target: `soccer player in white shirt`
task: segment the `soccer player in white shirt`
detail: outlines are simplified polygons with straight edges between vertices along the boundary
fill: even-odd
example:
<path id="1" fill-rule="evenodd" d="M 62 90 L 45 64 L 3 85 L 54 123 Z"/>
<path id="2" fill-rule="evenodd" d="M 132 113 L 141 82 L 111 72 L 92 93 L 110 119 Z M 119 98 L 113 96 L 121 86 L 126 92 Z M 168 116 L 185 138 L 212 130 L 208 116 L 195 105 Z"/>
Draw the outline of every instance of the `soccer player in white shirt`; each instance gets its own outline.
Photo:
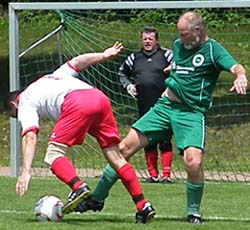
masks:
<path id="1" fill-rule="evenodd" d="M 105 157 L 109 163 L 116 172 L 133 199 L 137 208 L 136 223 L 142 213 L 146 217 L 146 221 L 154 216 L 155 212 L 152 206 L 144 197 L 139 183 L 133 168 L 120 153 L 118 147 L 120 140 L 117 127 L 109 99 L 99 90 L 76 78 L 81 70 L 90 66 L 115 57 L 119 54 L 123 47 L 121 43 L 116 42 L 113 46 L 100 53 L 88 53 L 77 56 L 64 64 L 52 73 L 44 76 L 35 81 L 23 90 L 18 90 L 10 93 L 5 99 L 4 106 L 8 114 L 12 117 L 16 118 L 20 121 L 22 128 L 22 148 L 23 160 L 21 172 L 16 184 L 16 192 L 21 196 L 27 192 L 31 176 L 31 169 L 37 141 L 37 136 L 39 129 L 39 119 L 46 118 L 56 121 L 50 135 L 47 149 L 44 160 L 50 167 L 51 170 L 55 175 L 72 189 L 67 202 L 64 207 L 63 213 L 66 214 L 74 211 L 78 204 L 89 196 L 90 192 L 88 185 L 79 178 L 73 165 L 65 155 L 69 147 L 82 144 L 87 133 L 95 137 L 103 151 Z"/>

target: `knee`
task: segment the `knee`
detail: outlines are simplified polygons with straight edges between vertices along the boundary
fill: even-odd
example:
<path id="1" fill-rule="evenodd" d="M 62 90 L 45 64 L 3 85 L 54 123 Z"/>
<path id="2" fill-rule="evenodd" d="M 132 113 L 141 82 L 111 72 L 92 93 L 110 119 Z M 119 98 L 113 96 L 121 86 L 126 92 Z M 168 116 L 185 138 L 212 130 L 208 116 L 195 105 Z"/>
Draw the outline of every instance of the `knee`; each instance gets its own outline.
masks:
<path id="1" fill-rule="evenodd" d="M 148 140 L 147 137 L 142 134 L 138 131 L 132 128 L 124 139 L 120 142 L 119 146 L 119 150 L 120 152 L 127 160 L 140 149 L 144 147 L 148 144 Z"/>
<path id="2" fill-rule="evenodd" d="M 202 150 L 195 148 L 190 148 L 184 151 L 184 161 L 188 172 L 192 174 L 194 173 L 195 174 L 200 172 L 202 168 L 202 158 L 203 158 L 202 154 Z"/>
<path id="3" fill-rule="evenodd" d="M 48 165 L 52 165 L 53 161 L 59 157 L 64 157 L 68 149 L 68 146 L 65 145 L 60 143 L 50 142 L 49 141 L 46 153 L 44 160 L 44 162 L 48 164 Z"/>

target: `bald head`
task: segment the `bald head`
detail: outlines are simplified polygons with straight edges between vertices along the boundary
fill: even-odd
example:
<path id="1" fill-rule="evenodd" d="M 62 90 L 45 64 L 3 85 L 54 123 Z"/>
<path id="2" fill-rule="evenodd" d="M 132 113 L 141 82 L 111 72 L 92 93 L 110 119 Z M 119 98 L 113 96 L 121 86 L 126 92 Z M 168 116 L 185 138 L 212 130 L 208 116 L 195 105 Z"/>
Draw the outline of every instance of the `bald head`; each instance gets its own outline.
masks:
<path id="1" fill-rule="evenodd" d="M 195 48 L 205 41 L 206 37 L 206 35 L 204 29 L 204 24 L 201 16 L 198 14 L 194 12 L 187 12 L 180 16 L 180 17 L 177 24 L 177 29 L 180 36 L 180 38 L 186 48 L 189 49 Z"/>
<path id="2" fill-rule="evenodd" d="M 196 27 L 200 27 L 200 29 L 204 30 L 204 26 L 203 21 L 201 16 L 194 12 L 187 12 L 182 15 L 181 15 L 179 19 L 178 24 L 177 26 L 180 27 L 186 26 L 186 30 L 187 29 L 191 31 L 194 31 Z"/>

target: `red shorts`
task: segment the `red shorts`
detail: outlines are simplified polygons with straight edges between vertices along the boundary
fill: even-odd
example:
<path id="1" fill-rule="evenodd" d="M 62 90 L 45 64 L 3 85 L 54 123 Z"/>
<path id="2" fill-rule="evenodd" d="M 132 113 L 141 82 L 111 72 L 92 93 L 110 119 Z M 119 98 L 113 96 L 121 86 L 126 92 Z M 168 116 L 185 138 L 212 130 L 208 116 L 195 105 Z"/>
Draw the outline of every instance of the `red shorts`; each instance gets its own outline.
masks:
<path id="1" fill-rule="evenodd" d="M 61 108 L 61 113 L 53 129 L 49 140 L 52 141 L 64 144 L 68 146 L 81 145 L 87 133 L 95 137 L 99 143 L 102 149 L 110 147 L 117 145 L 120 141 L 117 125 L 113 114 L 112 109 L 110 102 L 108 98 L 104 93 L 94 87 L 93 89 L 79 90 L 74 91 L 70 93 L 66 96 Z"/>

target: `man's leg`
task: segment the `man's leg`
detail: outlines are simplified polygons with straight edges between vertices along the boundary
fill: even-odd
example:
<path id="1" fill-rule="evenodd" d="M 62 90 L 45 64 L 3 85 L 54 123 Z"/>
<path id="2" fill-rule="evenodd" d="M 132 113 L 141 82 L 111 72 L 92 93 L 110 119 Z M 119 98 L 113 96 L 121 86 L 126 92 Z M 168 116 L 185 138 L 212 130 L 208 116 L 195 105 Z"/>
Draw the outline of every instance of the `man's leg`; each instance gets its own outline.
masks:
<path id="1" fill-rule="evenodd" d="M 204 187 L 204 175 L 202 167 L 202 151 L 199 149 L 192 147 L 188 147 L 184 152 L 184 161 L 187 169 L 187 173 L 188 175 L 186 184 L 187 202 L 187 218 L 188 222 L 194 223 L 201 224 L 203 221 L 200 214 L 200 207 L 202 199 Z"/>
<path id="2" fill-rule="evenodd" d="M 158 181 L 158 156 L 157 145 L 155 144 L 156 145 L 151 145 L 147 146 L 144 148 L 145 156 L 146 163 L 148 172 L 150 177 L 145 180 L 145 182 L 152 183 L 157 183 Z"/>
<path id="3" fill-rule="evenodd" d="M 126 157 L 124 158 L 128 160 L 131 157 L 140 149 L 144 147 L 148 144 L 148 140 L 146 136 L 142 135 L 141 133 L 136 130 L 132 128 L 127 135 L 121 142 L 119 146 L 119 150 L 121 155 L 120 157 L 118 154 L 118 159 L 115 159 L 116 157 L 113 159 L 109 159 L 109 163 L 111 164 L 111 160 L 114 164 L 112 166 L 117 172 L 118 175 L 129 192 L 135 203 L 138 211 L 141 210 L 142 206 L 144 206 L 145 202 L 145 200 L 142 193 L 142 190 L 137 177 L 133 168 L 130 164 L 122 159 L 120 158 Z M 105 155 L 108 156 L 108 154 Z"/>
<path id="4" fill-rule="evenodd" d="M 145 223 L 149 221 L 155 214 L 155 212 L 151 204 L 145 199 L 140 185 L 134 169 L 125 159 L 129 159 L 134 153 L 146 145 L 147 145 L 148 141 L 147 137 L 146 137 L 139 132 L 132 128 L 127 135 L 121 142 L 118 149 L 117 147 L 108 148 L 104 150 L 105 155 L 107 159 L 110 164 L 116 171 L 123 184 L 131 196 L 136 206 L 138 212 L 136 214 L 136 223 Z"/>
<path id="5" fill-rule="evenodd" d="M 147 223 L 155 214 L 154 208 L 152 206 L 144 197 L 142 190 L 133 168 L 129 163 L 125 163 L 125 164 L 117 169 L 117 173 L 108 164 L 105 168 L 103 174 L 98 183 L 90 198 L 80 204 L 76 209 L 76 211 L 83 212 L 90 210 L 97 211 L 101 211 L 103 207 L 105 198 L 108 196 L 109 191 L 118 178 L 119 177 L 126 188 L 130 194 L 136 206 L 138 212 L 136 214 L 136 223 Z"/>
<path id="6" fill-rule="evenodd" d="M 154 217 L 155 213 L 155 211 L 151 204 L 145 199 L 142 190 L 135 172 L 133 168 L 129 163 L 125 163 L 124 165 L 120 167 L 117 171 L 118 174 L 120 179 L 121 179 L 123 184 L 126 188 L 130 194 L 136 206 L 137 210 L 136 217 L 135 215 L 136 223 L 142 224 L 140 223 L 147 223 L 150 219 Z"/>
<path id="7" fill-rule="evenodd" d="M 199 209 L 200 211 L 200 206 L 202 198 L 204 186 L 204 181 L 199 183 L 195 183 L 188 181 L 186 181 L 187 202 L 187 216 L 194 215 L 198 215 L 200 214 Z"/>
<path id="8" fill-rule="evenodd" d="M 103 148 L 104 155 L 110 164 L 106 166 L 104 170 L 100 180 L 99 180 L 97 185 L 91 195 L 91 199 L 96 201 L 103 202 L 108 195 L 109 191 L 113 185 L 117 180 L 119 176 L 122 180 L 121 175 L 117 175 L 117 173 L 124 174 L 122 173 L 126 171 L 130 171 L 130 169 L 126 170 L 123 170 L 119 173 L 118 170 L 121 166 L 125 165 L 126 160 L 118 166 L 113 163 L 125 158 L 128 160 L 134 153 L 148 144 L 147 136 L 146 137 L 134 129 L 132 128 L 124 139 L 119 143 L 119 149 L 111 148 Z M 94 131 L 89 133 L 94 136 L 99 140 L 100 135 L 98 132 L 98 136 Z M 123 156 L 117 156 L 119 154 L 119 150 Z M 118 159 L 112 159 L 113 156 L 114 156 Z M 101 131 L 100 127 L 99 129 L 94 129 Z M 112 118 L 114 116 L 108 115 Z M 109 124 L 113 124 L 110 121 Z M 115 128 L 115 133 L 117 132 Z M 103 137 L 101 140 L 105 139 Z M 114 125 L 115 127 L 115 122 Z"/>
<path id="9" fill-rule="evenodd" d="M 48 145 L 47 152 L 44 161 L 50 165 L 50 168 L 53 173 L 54 174 L 62 181 L 69 186 L 72 190 L 68 198 L 68 202 L 64 205 L 63 212 L 65 214 L 69 214 L 67 213 L 73 212 L 77 205 L 89 196 L 90 192 L 90 190 L 87 184 L 79 178 L 73 165 L 65 155 L 66 151 L 67 153 L 68 148 L 67 146 L 59 143 L 53 142 L 49 142 Z"/>
<path id="10" fill-rule="evenodd" d="M 171 183 L 171 178 L 170 180 L 171 173 L 171 169 L 173 156 L 171 140 L 170 139 L 167 141 L 161 141 L 159 144 L 159 148 L 161 152 L 161 160 L 162 170 L 161 181 L 163 184 L 167 184 Z"/>
<path id="11" fill-rule="evenodd" d="M 93 200 L 97 201 L 102 202 L 108 197 L 109 191 L 116 182 L 118 180 L 118 176 L 115 170 L 108 164 L 107 164 L 103 171 L 102 175 L 98 182 L 94 191 L 92 192 L 91 197 Z"/>
<path id="12" fill-rule="evenodd" d="M 161 181 L 163 184 L 167 184 L 171 183 L 171 168 L 172 164 L 173 152 L 171 151 L 163 151 L 165 152 L 161 152 L 161 158 L 162 172 Z"/>
<path id="13" fill-rule="evenodd" d="M 109 190 L 116 181 L 115 170 L 118 176 L 119 177 L 131 196 L 136 206 L 138 212 L 136 214 L 136 223 L 145 223 L 154 216 L 155 212 L 151 204 L 145 200 L 142 190 L 133 168 L 125 159 L 130 157 L 139 149 L 143 147 L 142 145 L 147 144 L 147 139 L 146 137 L 139 139 L 142 135 L 133 129 L 131 129 L 129 133 L 124 140 L 120 143 L 120 150 L 124 155 L 124 156 L 119 153 L 119 149 L 117 147 L 113 147 L 104 149 L 105 156 L 110 164 L 114 170 L 112 170 L 110 166 L 106 166 L 102 176 L 102 178 L 106 178 L 104 180 L 100 179 L 91 197 L 91 202 L 94 200 L 101 202 L 107 197 Z M 88 205 L 88 201 L 81 203 L 81 205 L 76 209 L 80 211 L 80 206 Z M 106 185 L 102 186 L 104 182 Z"/>
<path id="14" fill-rule="evenodd" d="M 118 176 L 115 170 L 108 164 L 107 164 L 103 171 L 102 175 L 99 180 L 94 190 L 88 199 L 87 199 L 78 205 L 75 210 L 76 212 L 80 212 L 82 213 L 91 210 L 95 212 L 97 211 L 101 211 L 103 209 L 105 200 L 108 196 L 109 195 L 109 191 L 116 182 L 118 180 Z"/>

